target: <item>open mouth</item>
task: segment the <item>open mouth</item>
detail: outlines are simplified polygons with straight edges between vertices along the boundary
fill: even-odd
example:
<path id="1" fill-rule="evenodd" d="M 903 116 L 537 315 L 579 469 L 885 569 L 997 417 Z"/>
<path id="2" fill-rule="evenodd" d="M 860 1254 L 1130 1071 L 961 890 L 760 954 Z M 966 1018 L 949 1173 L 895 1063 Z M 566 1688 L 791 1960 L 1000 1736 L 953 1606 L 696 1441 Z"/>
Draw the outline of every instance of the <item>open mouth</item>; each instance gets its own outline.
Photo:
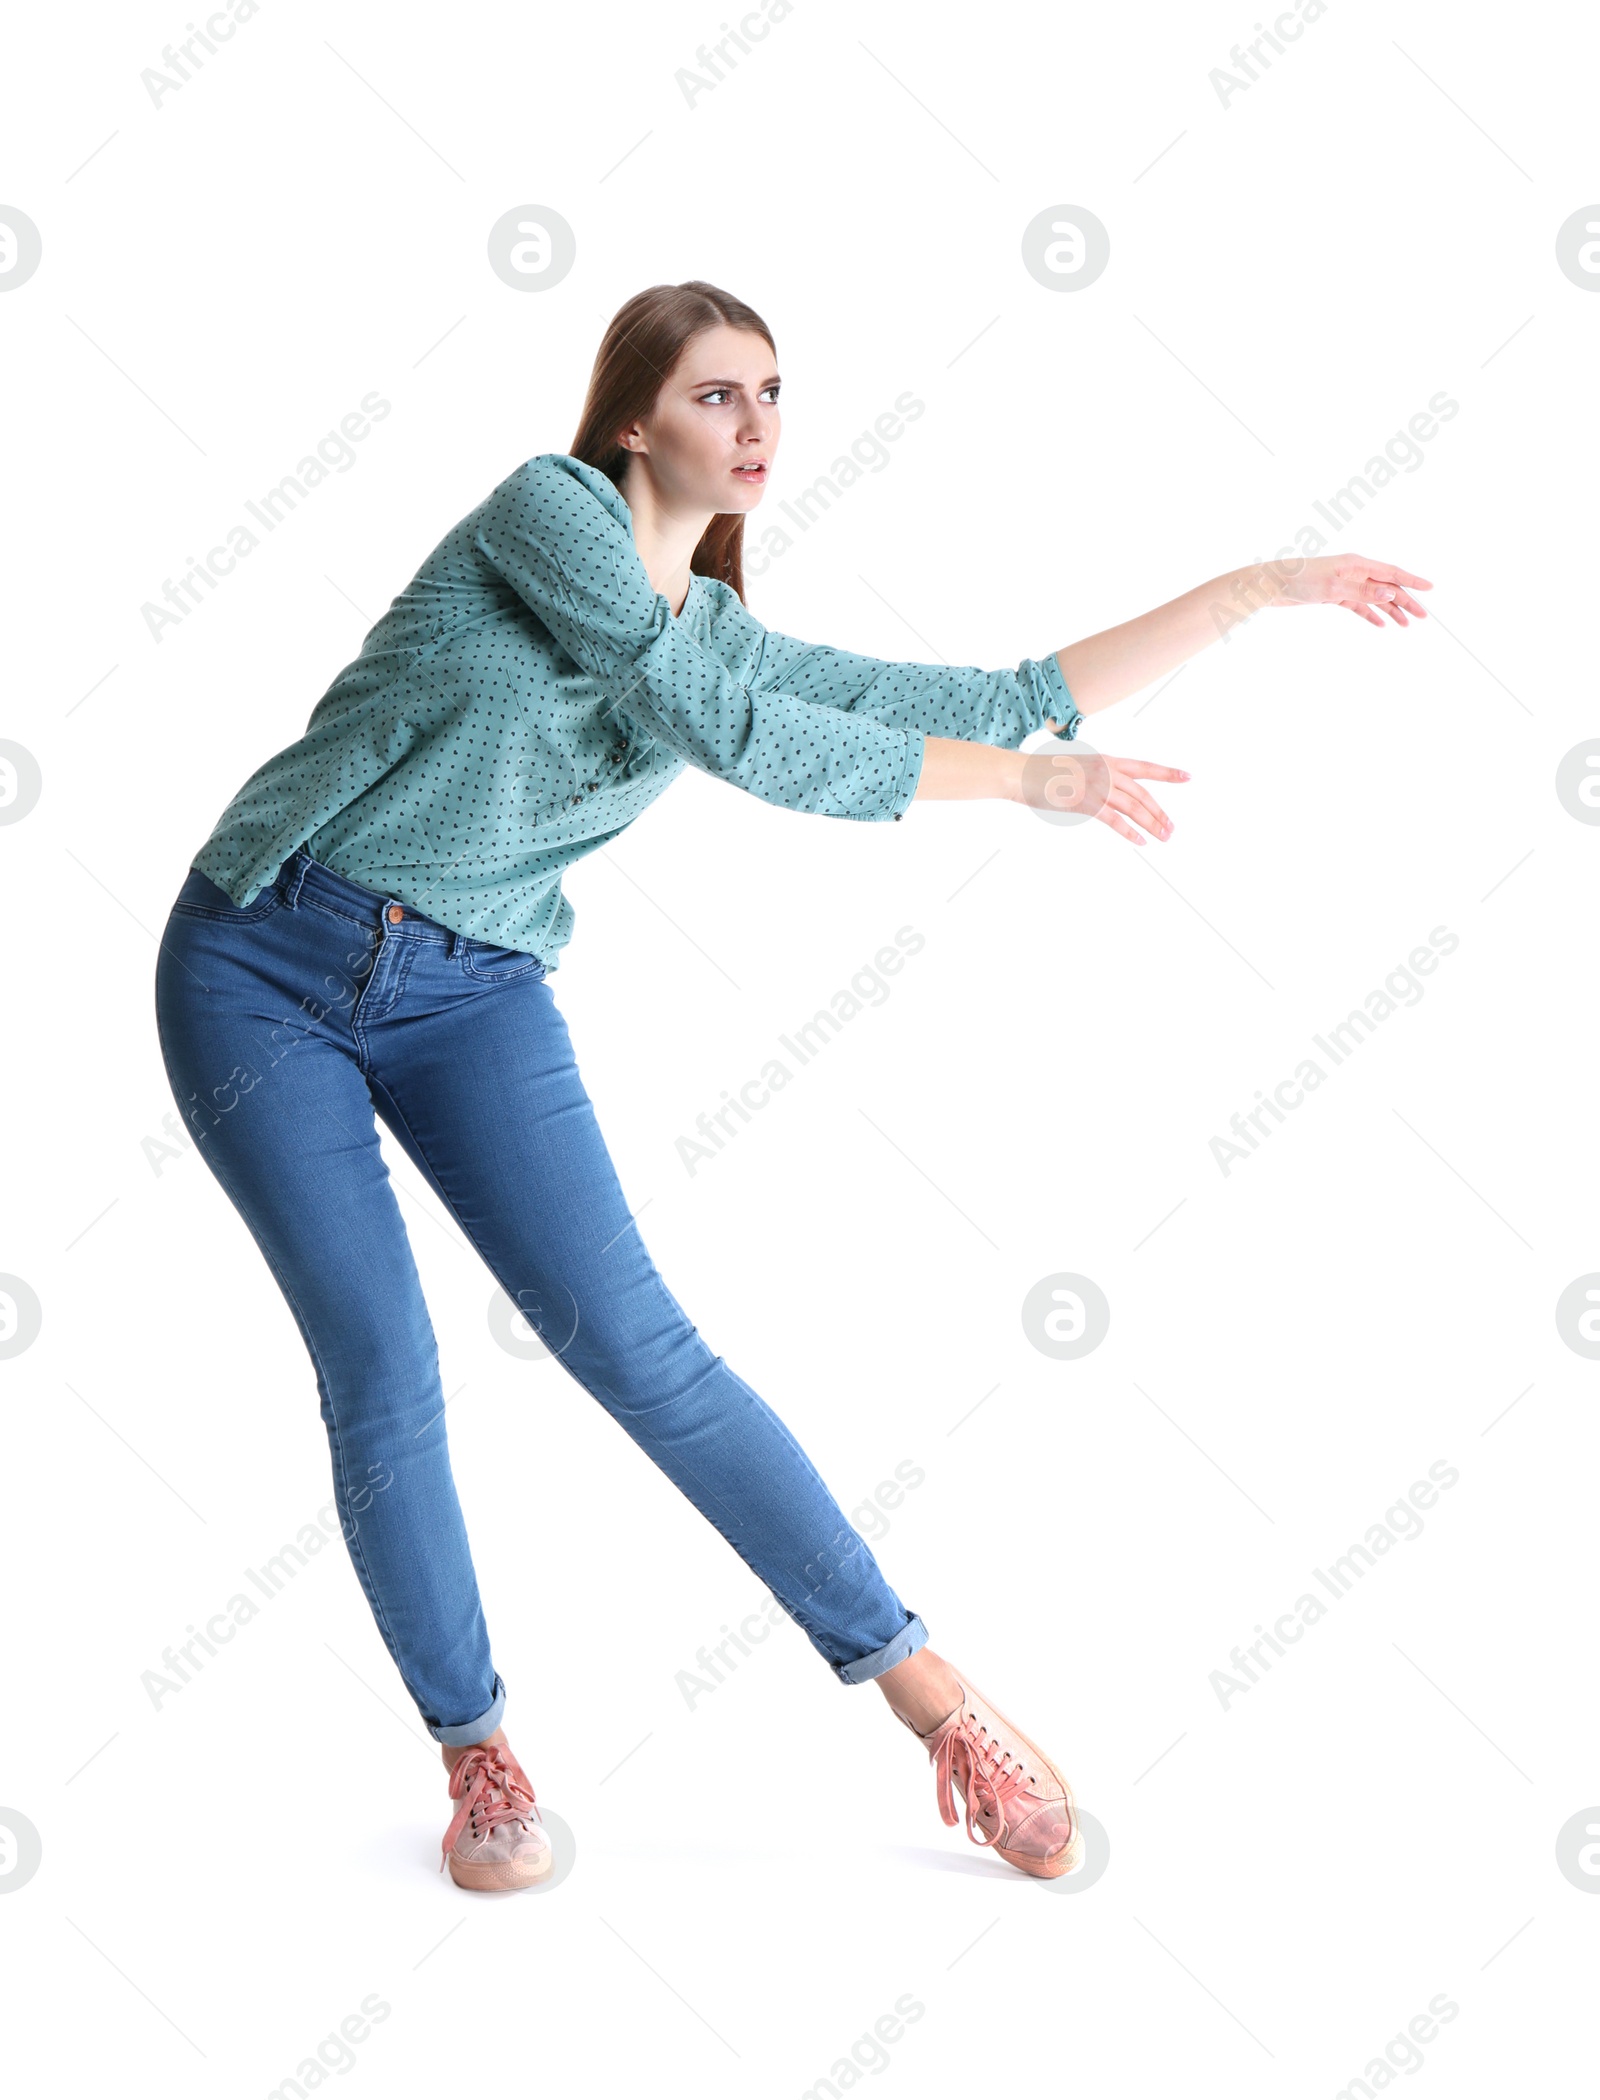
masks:
<path id="1" fill-rule="evenodd" d="M 751 485 L 763 485 L 767 477 L 768 467 L 766 462 L 762 461 L 739 466 L 732 470 L 737 477 Z"/>

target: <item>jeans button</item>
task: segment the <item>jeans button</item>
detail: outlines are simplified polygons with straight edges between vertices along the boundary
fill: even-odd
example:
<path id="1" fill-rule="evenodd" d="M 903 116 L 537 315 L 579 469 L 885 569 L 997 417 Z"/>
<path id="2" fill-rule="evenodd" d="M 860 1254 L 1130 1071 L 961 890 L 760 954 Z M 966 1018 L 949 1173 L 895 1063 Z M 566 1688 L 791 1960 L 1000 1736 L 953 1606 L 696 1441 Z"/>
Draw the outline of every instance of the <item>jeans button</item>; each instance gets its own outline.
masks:
<path id="1" fill-rule="evenodd" d="M 403 918 L 404 914 L 402 908 L 394 903 L 388 906 L 386 915 L 390 923 L 399 923 Z"/>

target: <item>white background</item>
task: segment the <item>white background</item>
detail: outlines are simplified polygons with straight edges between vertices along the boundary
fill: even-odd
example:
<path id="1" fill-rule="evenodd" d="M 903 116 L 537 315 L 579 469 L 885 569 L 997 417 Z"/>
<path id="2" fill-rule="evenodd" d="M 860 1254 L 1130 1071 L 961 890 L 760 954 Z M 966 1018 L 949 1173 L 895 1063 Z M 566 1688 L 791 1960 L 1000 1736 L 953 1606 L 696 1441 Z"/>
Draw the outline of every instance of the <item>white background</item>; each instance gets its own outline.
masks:
<path id="1" fill-rule="evenodd" d="M 1226 107 L 1209 78 L 1255 17 L 1211 2 L 1086 13 L 803 1 L 692 107 L 675 77 L 723 20 L 716 5 L 438 11 L 270 1 L 159 108 L 140 81 L 186 18 L 142 4 L 20 20 L 0 196 L 42 229 L 42 267 L 0 305 L 7 399 L 8 737 L 42 768 L 39 806 L 0 836 L 12 937 L 10 1189 L 0 1266 L 39 1295 L 43 1332 L 3 1369 L 8 1674 L 0 1803 L 41 1831 L 42 1867 L 0 1907 L 9 2054 L 31 2090 L 267 2094 L 374 1991 L 392 2008 L 331 2082 L 405 2095 L 552 2079 L 564 2090 L 801 2095 L 908 1991 L 926 2012 L 860 2081 L 952 2095 L 1062 2078 L 1098 2094 L 1335 2094 L 1442 1992 L 1460 2011 L 1393 2081 L 1461 2094 L 1573 2090 L 1600 1907 L 1556 1868 L 1556 1832 L 1600 1796 L 1593 1647 L 1599 1370 L 1557 1335 L 1557 1295 L 1600 1264 L 1593 1207 L 1594 831 L 1555 797 L 1561 756 L 1599 731 L 1589 638 L 1598 299 L 1557 270 L 1556 228 L 1595 198 L 1592 23 L 1338 0 Z M 907 388 L 927 403 L 890 455 L 749 589 L 768 626 L 887 657 L 1012 666 L 1276 550 L 1441 390 L 1460 410 L 1335 544 L 1429 576 L 1436 621 L 1379 633 L 1334 610 L 1268 614 L 1089 726 L 1098 748 L 1187 767 L 1171 843 L 1140 847 L 1001 804 L 918 804 L 901 824 L 846 824 L 775 811 L 695 773 L 570 879 L 577 933 L 552 981 L 646 1244 L 709 1340 L 786 1418 L 849 1510 L 906 1459 L 926 1469 L 875 1550 L 936 1644 L 1057 1755 L 1112 1847 L 1093 1888 L 1029 1883 L 939 1824 L 930 1773 L 871 1687 L 844 1692 L 788 1624 L 691 1712 L 674 1680 L 762 1586 L 561 1370 L 508 1356 L 489 1333 L 490 1279 L 401 1155 L 387 1148 L 439 1335 L 458 1477 L 520 1759 L 579 1842 L 571 1878 L 537 1896 L 471 1898 L 436 1873 L 444 1778 L 337 1543 L 159 1711 L 140 1680 L 329 1498 L 311 1364 L 255 1244 L 193 1151 L 159 1156 L 169 1094 L 152 1024 L 156 937 L 191 856 L 242 779 L 285 743 L 438 538 L 525 456 L 568 445 L 604 321 L 637 288 L 698 275 L 745 297 L 776 332 L 786 427 L 763 517 L 814 479 Z M 140 611 L 373 388 L 394 407 L 337 474 L 179 627 L 152 641 Z M 927 946 L 811 1068 L 693 1177 L 676 1144 L 904 924 Z M 1208 1679 L 1440 1459 L 1460 1480 L 1301 1644 L 1225 1711 Z M 1210 1144 L 1439 926 L 1460 943 L 1424 987 L 1229 1175 Z M 487 228 L 522 203 L 560 211 L 578 238 L 566 281 L 528 295 L 490 273 Z M 1105 1343 L 1065 1364 L 1028 1343 L 1023 1297 L 1061 1270 L 1092 1276 L 1113 1309 Z M 1022 227 L 1057 204 L 1099 215 L 1112 261 L 1093 287 L 1048 290 L 1021 266 Z"/>

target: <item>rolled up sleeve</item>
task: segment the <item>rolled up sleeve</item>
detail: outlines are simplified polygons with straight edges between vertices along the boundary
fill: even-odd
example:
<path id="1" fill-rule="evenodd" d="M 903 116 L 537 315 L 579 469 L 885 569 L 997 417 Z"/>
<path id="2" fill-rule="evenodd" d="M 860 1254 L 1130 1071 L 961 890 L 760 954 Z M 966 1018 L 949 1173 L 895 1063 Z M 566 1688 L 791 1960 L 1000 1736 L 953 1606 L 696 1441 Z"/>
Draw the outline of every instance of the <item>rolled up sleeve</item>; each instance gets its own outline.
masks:
<path id="1" fill-rule="evenodd" d="M 760 643 L 753 688 L 771 686 L 821 705 L 940 737 L 1017 748 L 1025 738 L 1054 722 L 1059 738 L 1075 737 L 1081 718 L 1055 654 L 1024 660 L 1009 671 L 877 659 L 765 630 L 745 610 L 742 621 L 730 605 L 731 641 L 746 648 L 751 638 L 738 633 L 746 621 Z"/>

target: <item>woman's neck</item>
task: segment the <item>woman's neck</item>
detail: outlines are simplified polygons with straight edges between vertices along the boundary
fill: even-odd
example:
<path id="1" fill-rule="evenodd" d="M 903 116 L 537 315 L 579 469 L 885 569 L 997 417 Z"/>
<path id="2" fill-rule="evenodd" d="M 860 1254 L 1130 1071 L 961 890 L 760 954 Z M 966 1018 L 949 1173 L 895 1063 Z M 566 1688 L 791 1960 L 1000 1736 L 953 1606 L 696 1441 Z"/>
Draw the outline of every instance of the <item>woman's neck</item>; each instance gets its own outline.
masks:
<path id="1" fill-rule="evenodd" d="M 681 611 L 689 586 L 693 552 L 711 521 L 712 513 L 678 513 L 667 508 L 650 477 L 646 461 L 638 455 L 631 459 L 619 487 L 631 512 L 634 541 L 654 590 L 667 598 L 675 616 Z"/>

